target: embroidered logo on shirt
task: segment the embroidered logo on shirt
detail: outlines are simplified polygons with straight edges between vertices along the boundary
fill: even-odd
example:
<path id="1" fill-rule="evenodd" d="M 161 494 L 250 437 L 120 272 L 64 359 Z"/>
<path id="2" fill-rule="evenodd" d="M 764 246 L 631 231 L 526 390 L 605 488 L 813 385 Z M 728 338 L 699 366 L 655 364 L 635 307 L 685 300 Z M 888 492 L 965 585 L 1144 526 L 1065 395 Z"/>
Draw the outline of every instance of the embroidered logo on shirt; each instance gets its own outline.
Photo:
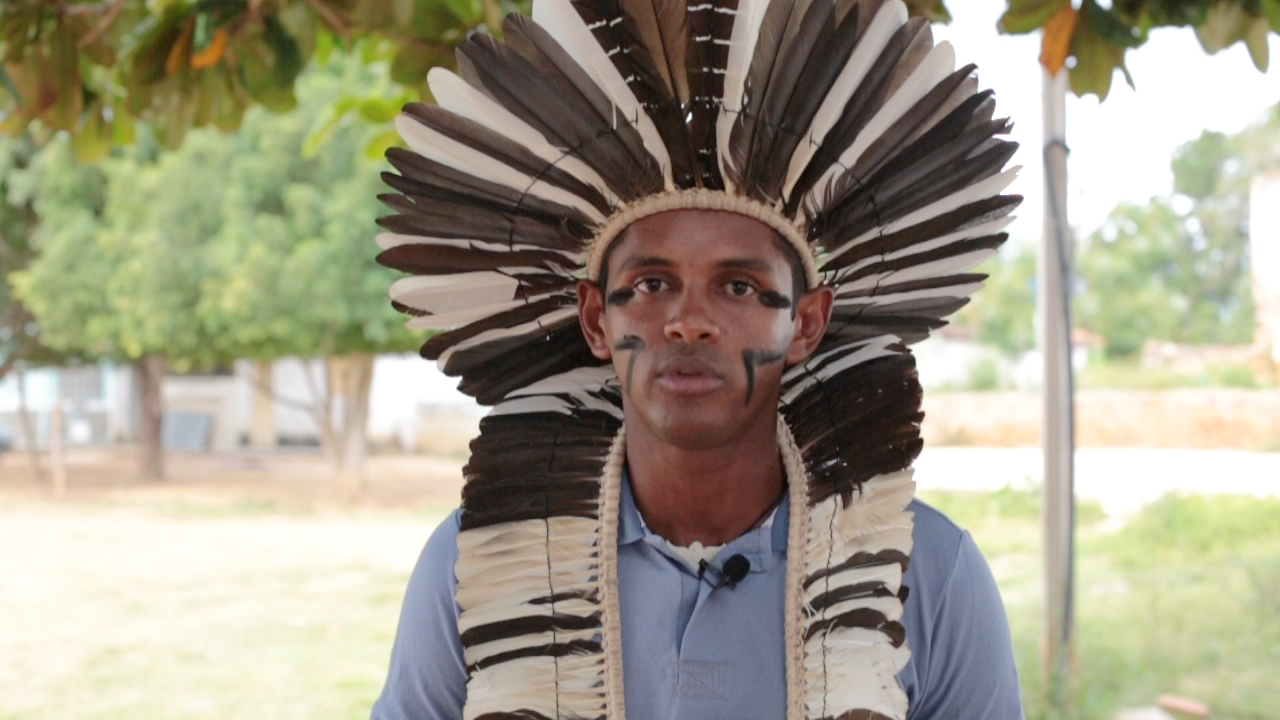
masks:
<path id="1" fill-rule="evenodd" d="M 727 699 L 723 691 L 723 663 L 702 661 L 679 661 L 674 664 L 675 685 L 674 696 L 681 697 Z"/>

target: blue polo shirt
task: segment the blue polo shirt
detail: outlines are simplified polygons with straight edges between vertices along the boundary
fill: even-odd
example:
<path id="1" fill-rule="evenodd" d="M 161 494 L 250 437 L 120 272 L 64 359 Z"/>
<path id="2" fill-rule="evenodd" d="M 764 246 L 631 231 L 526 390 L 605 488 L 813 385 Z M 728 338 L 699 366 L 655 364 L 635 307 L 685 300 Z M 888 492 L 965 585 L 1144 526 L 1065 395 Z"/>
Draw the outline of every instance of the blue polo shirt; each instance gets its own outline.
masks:
<path id="1" fill-rule="evenodd" d="M 624 480 L 620 501 L 618 570 L 627 717 L 637 720 L 780 720 L 785 717 L 785 678 L 783 616 L 788 507 L 785 500 L 770 527 L 753 530 L 725 545 L 712 564 L 717 566 L 737 553 L 750 560 L 750 573 L 733 588 L 713 588 L 642 523 L 628 485 Z M 969 534 L 925 503 L 914 500 L 909 508 L 915 513 L 914 549 L 904 581 L 910 589 L 902 620 L 913 656 L 897 677 L 910 700 L 910 720 L 1015 720 L 1023 717 L 1017 676 L 1003 604 L 988 566 Z M 459 515 L 457 511 L 436 528 L 409 580 L 385 688 L 371 711 L 373 720 L 461 720 L 467 675 L 456 620 L 454 564 L 458 555 Z"/>

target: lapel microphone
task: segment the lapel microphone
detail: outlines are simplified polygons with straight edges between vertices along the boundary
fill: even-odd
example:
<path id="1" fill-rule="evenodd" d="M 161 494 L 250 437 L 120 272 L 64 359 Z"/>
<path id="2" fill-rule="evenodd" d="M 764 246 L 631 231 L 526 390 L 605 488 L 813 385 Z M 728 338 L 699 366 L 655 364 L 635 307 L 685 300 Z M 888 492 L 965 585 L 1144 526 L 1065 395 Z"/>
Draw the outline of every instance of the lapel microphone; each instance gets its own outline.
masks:
<path id="1" fill-rule="evenodd" d="M 707 582 L 714 589 L 725 587 L 731 590 L 746 577 L 750 569 L 750 562 L 743 554 L 734 554 L 726 560 L 721 568 L 717 569 L 705 560 L 700 560 L 698 568 L 698 578 Z"/>

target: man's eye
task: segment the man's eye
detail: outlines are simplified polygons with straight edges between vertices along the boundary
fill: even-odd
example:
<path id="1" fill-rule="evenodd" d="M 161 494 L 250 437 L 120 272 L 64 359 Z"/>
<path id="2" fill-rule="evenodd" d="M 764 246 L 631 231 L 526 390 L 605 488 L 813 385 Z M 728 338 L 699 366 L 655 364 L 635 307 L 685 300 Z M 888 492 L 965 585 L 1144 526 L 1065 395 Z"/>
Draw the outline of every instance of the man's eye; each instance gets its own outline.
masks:
<path id="1" fill-rule="evenodd" d="M 656 278 L 646 278 L 638 281 L 634 286 L 640 291 L 646 293 L 656 293 L 661 291 L 667 286 L 664 280 Z"/>
<path id="2" fill-rule="evenodd" d="M 726 286 L 729 293 L 734 296 L 741 297 L 745 297 L 750 295 L 755 292 L 755 288 L 750 283 L 743 281 L 730 281 Z"/>

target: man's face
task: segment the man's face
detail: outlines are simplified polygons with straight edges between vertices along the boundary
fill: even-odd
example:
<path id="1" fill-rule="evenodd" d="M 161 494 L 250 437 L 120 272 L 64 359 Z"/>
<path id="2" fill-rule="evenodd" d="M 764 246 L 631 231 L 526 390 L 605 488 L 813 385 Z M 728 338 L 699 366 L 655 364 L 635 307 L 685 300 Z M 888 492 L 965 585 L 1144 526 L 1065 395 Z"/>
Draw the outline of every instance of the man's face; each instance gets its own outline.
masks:
<path id="1" fill-rule="evenodd" d="M 773 422 L 784 367 L 800 362 L 818 346 L 831 312 L 831 293 L 826 287 L 796 297 L 791 263 L 771 227 L 736 213 L 682 209 L 650 216 L 631 225 L 609 254 L 605 289 L 586 282 L 579 287 L 579 307 L 584 332 L 597 358 L 611 360 L 623 387 L 624 409 L 629 424 L 638 420 L 663 443 L 689 449 L 721 447 L 741 437 L 758 422 Z"/>

